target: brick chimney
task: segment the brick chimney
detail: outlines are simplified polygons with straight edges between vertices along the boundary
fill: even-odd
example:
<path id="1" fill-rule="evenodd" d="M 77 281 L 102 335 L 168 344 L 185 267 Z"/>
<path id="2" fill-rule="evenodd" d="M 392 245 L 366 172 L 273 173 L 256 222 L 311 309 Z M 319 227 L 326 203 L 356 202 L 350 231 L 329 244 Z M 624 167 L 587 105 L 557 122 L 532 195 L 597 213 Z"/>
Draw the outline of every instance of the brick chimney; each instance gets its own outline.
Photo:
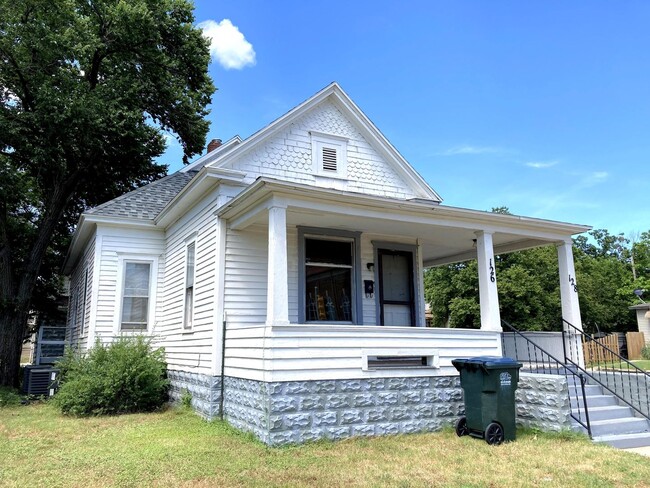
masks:
<path id="1" fill-rule="evenodd" d="M 212 139 L 208 144 L 207 149 L 207 153 L 209 153 L 216 149 L 222 145 L 222 140 L 220 139 Z"/>

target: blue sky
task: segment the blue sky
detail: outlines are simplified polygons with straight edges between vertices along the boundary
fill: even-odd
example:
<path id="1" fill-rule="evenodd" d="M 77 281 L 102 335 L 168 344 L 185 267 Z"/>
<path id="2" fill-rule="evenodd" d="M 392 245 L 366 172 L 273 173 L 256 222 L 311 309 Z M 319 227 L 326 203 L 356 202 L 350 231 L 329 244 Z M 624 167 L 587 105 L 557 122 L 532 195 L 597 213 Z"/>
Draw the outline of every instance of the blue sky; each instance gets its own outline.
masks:
<path id="1" fill-rule="evenodd" d="M 558 1 L 321 1 L 196 1 L 196 20 L 213 39 L 213 59 L 209 70 L 218 89 L 213 98 L 209 139 L 251 135 L 334 80 L 342 87 L 412 165 L 444 199 L 444 204 L 483 210 L 506 205 L 516 214 L 591 225 L 614 233 L 650 230 L 650 27 L 650 2 Z M 179 147 L 173 141 L 161 159 L 173 171 L 181 168 Z"/>

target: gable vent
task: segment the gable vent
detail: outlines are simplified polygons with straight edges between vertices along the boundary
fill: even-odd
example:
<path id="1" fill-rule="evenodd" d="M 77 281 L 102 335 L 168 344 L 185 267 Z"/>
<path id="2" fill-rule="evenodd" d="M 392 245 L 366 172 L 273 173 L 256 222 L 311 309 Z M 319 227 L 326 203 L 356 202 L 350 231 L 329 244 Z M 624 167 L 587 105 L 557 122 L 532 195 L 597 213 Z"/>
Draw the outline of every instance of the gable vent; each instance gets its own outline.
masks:
<path id="1" fill-rule="evenodd" d="M 335 148 L 323 147 L 322 150 L 322 166 L 323 170 L 331 171 L 336 172 L 337 170 L 337 152 Z"/>

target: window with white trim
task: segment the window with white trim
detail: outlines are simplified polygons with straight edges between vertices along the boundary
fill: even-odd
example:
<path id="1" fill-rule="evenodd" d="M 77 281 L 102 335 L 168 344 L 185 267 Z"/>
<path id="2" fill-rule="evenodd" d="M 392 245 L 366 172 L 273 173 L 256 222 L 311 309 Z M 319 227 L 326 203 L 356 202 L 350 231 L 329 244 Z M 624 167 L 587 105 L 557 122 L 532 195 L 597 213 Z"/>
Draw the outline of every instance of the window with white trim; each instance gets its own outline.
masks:
<path id="1" fill-rule="evenodd" d="M 343 137 L 310 131 L 311 138 L 312 160 L 314 173 L 318 175 L 337 178 L 347 178 L 347 145 L 348 139 Z"/>
<path id="2" fill-rule="evenodd" d="M 195 241 L 189 242 L 186 247 L 186 267 L 185 286 L 184 311 L 183 328 L 188 330 L 192 328 L 193 324 L 194 294 L 195 266 Z"/>
<path id="3" fill-rule="evenodd" d="M 151 278 L 152 262 L 146 261 L 124 260 L 123 267 L 123 282 L 121 306 L 120 327 L 121 331 L 145 330 L 148 328 L 149 320 L 151 293 Z"/>

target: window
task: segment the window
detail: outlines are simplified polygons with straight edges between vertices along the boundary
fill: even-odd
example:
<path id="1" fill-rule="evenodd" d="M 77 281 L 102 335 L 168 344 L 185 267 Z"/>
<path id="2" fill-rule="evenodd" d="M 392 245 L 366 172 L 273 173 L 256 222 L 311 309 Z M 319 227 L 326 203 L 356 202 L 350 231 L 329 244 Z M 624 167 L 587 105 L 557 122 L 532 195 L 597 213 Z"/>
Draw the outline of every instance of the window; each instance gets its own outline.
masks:
<path id="1" fill-rule="evenodd" d="M 88 282 L 89 272 L 87 268 L 85 271 L 85 275 L 82 295 L 83 297 L 81 308 L 80 335 L 81 336 L 85 335 L 86 309 Z"/>
<path id="2" fill-rule="evenodd" d="M 339 178 L 347 178 L 347 145 L 348 139 L 343 137 L 320 133 L 313 131 L 310 131 L 312 148 L 312 160 L 314 173 L 318 175 Z"/>
<path id="3" fill-rule="evenodd" d="M 191 329 L 193 324 L 193 309 L 195 266 L 195 242 L 190 242 L 186 248 L 186 266 L 185 289 L 184 315 L 183 326 L 184 329 Z"/>
<path id="4" fill-rule="evenodd" d="M 120 326 L 120 330 L 147 330 L 149 321 L 150 287 L 152 262 L 124 261 L 124 268 L 122 299 Z"/>
<path id="5" fill-rule="evenodd" d="M 306 321 L 352 322 L 352 300 L 351 296 L 352 284 L 353 243 L 351 239 L 341 240 L 333 240 L 307 237 L 305 241 L 306 313 Z"/>

